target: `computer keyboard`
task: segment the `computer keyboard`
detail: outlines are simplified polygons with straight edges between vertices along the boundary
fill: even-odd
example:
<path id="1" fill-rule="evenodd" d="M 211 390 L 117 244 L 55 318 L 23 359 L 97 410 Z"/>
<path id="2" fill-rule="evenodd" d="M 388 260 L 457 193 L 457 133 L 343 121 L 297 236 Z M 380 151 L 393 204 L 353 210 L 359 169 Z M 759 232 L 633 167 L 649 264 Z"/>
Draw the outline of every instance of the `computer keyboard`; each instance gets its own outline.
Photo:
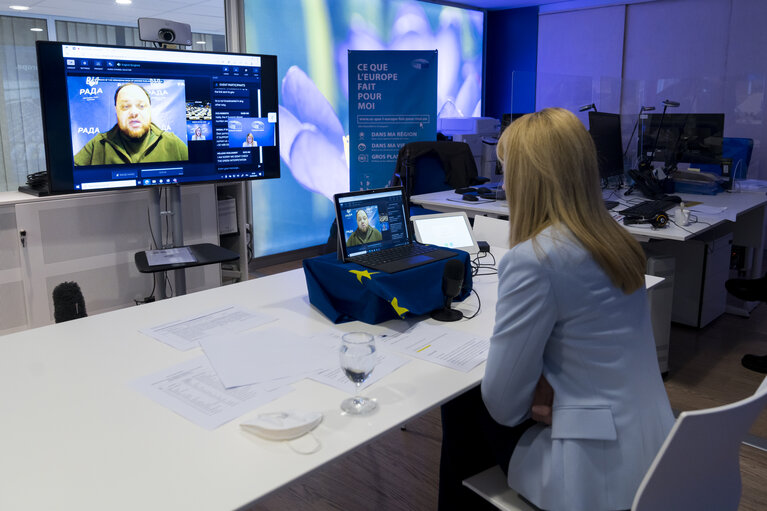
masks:
<path id="1" fill-rule="evenodd" d="M 363 265 L 379 265 L 434 251 L 440 248 L 433 245 L 425 245 L 414 243 L 412 244 L 404 245 L 364 254 L 351 258 L 353 262 Z"/>
<path id="2" fill-rule="evenodd" d="M 629 207 L 619 212 L 621 214 L 627 217 L 633 217 L 650 218 L 658 214 L 677 206 L 677 202 L 668 200 L 661 199 L 659 200 L 649 200 Z"/>

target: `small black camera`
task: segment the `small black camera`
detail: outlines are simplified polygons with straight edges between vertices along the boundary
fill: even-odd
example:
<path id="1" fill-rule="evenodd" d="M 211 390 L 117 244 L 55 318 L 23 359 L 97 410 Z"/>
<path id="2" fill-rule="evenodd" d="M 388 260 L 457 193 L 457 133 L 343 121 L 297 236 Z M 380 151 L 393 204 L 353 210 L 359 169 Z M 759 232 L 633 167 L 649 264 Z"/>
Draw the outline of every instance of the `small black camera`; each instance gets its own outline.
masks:
<path id="1" fill-rule="evenodd" d="M 143 41 L 167 44 L 172 44 L 188 46 L 192 45 L 192 34 L 190 25 L 167 20 L 152 18 L 138 18 L 139 39 Z"/>
<path id="2" fill-rule="evenodd" d="M 158 38 L 166 42 L 172 42 L 174 41 L 176 36 L 174 31 L 170 29 L 160 29 L 158 32 Z"/>

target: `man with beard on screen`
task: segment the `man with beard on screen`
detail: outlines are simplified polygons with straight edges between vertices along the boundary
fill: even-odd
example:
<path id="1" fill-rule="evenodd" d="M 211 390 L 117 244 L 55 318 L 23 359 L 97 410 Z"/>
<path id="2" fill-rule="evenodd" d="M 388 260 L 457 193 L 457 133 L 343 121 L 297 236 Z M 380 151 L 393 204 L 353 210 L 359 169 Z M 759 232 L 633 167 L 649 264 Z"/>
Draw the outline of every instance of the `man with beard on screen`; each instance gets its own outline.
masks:
<path id="1" fill-rule="evenodd" d="M 378 241 L 382 241 L 382 235 L 380 231 L 374 227 L 370 225 L 367 213 L 364 209 L 359 209 L 356 214 L 356 220 L 358 228 L 351 234 L 347 240 L 347 246 L 354 246 Z"/>
<path id="2" fill-rule="evenodd" d="M 108 131 L 97 135 L 92 139 L 75 155 L 74 162 L 76 166 L 134 163 L 145 162 L 188 161 L 188 149 L 185 143 L 172 132 L 162 130 L 151 121 L 151 103 L 150 96 L 144 88 L 134 83 L 127 83 L 117 89 L 115 95 L 115 108 L 118 122 Z"/>

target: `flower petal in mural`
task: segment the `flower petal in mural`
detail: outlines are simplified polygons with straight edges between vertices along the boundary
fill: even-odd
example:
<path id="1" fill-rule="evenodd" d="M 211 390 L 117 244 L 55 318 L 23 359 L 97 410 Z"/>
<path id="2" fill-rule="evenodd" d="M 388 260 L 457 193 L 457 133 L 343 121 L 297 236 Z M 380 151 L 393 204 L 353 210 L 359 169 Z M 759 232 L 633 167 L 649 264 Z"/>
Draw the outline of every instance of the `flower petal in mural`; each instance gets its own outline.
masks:
<path id="1" fill-rule="evenodd" d="M 290 166 L 290 150 L 295 139 L 298 134 L 303 128 L 301 122 L 287 109 L 281 105 L 279 107 L 279 127 L 280 155 L 287 165 Z"/>
<path id="2" fill-rule="evenodd" d="M 480 79 L 475 73 L 469 72 L 461 85 L 460 89 L 455 99 L 455 103 L 457 108 L 466 115 L 472 115 L 478 98 L 481 94 L 480 89 Z"/>
<path id="3" fill-rule="evenodd" d="M 329 142 L 324 133 L 313 130 L 305 129 L 300 131 L 294 140 L 290 152 L 290 170 L 298 182 L 307 189 L 321 194 L 331 200 L 334 194 L 349 190 L 349 173 L 343 149 L 339 151 L 335 145 Z"/>
<path id="4" fill-rule="evenodd" d="M 297 66 L 291 66 L 287 72 L 282 83 L 282 102 L 285 108 L 291 112 L 302 124 L 310 124 L 326 135 L 329 142 L 335 145 L 343 154 L 343 139 L 344 133 L 342 125 L 337 115 L 326 98 L 319 90 L 311 79 Z"/>
<path id="5" fill-rule="evenodd" d="M 343 129 L 337 115 L 311 79 L 298 66 L 291 66 L 282 82 L 282 104 L 280 108 L 280 154 L 296 180 L 306 189 L 319 193 L 332 200 L 333 194 L 349 190 L 349 173 L 344 152 Z"/>

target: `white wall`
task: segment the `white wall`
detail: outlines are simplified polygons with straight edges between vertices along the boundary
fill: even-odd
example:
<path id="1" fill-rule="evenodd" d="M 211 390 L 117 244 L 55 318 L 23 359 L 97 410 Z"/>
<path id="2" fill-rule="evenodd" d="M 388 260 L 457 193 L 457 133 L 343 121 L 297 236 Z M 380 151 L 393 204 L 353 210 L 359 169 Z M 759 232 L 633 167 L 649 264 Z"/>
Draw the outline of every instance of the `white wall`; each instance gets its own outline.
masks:
<path id="1" fill-rule="evenodd" d="M 767 179 L 767 162 L 761 163 L 762 148 L 767 142 L 764 99 L 765 79 L 767 75 L 767 2 L 760 0 L 658 0 L 653 2 L 539 15 L 538 97 L 536 107 L 559 106 L 573 109 L 592 100 L 583 101 L 590 83 L 593 100 L 602 111 L 624 113 L 629 129 L 641 105 L 659 106 L 665 98 L 683 103 L 676 113 L 725 112 L 725 136 L 754 138 L 755 147 L 749 171 L 750 178 Z M 556 69 L 572 78 L 552 78 Z M 619 91 L 620 101 L 616 104 L 615 91 Z"/>

